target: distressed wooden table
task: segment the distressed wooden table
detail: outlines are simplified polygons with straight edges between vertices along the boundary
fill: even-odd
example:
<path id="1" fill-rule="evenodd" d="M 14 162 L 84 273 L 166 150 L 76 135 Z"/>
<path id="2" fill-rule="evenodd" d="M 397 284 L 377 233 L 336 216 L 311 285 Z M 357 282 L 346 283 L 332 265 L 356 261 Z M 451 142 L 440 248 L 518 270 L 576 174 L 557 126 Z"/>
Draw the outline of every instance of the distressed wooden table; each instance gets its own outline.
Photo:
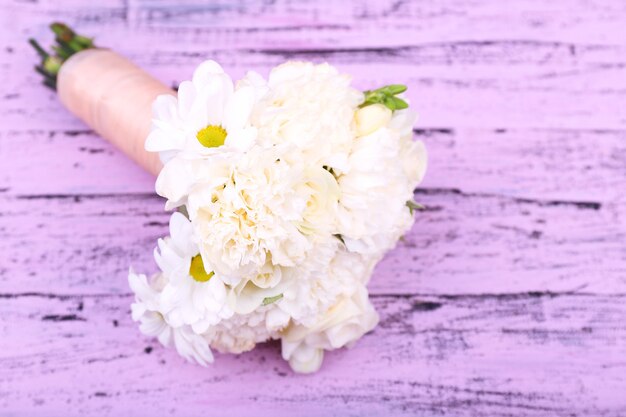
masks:
<path id="1" fill-rule="evenodd" d="M 205 2 L 0 0 L 0 416 L 233 416 L 492 415 L 525 416 L 626 416 L 626 1 L 541 0 L 319 1 L 233 1 Z M 175 353 L 142 336 L 130 318 L 126 269 L 155 271 L 151 253 L 156 240 L 168 231 L 163 202 L 153 194 L 153 180 L 66 112 L 31 70 L 36 58 L 25 42 L 28 36 L 49 40 L 46 24 L 54 20 L 64 20 L 124 54 L 168 84 L 178 84 L 203 58 L 215 58 L 236 78 L 251 68 L 266 74 L 270 67 L 288 59 L 328 61 L 354 76 L 356 86 L 366 88 L 406 81 L 412 103 L 422 114 L 415 135 L 426 142 L 431 156 L 429 176 L 415 198 L 427 206 L 411 232 L 377 268 L 370 289 L 381 318 L 380 326 L 350 350 L 329 353 L 321 372 L 310 376 L 293 375 L 282 360 L 276 343 L 239 356 L 218 356 L 215 365 L 206 369 L 185 363 Z"/>

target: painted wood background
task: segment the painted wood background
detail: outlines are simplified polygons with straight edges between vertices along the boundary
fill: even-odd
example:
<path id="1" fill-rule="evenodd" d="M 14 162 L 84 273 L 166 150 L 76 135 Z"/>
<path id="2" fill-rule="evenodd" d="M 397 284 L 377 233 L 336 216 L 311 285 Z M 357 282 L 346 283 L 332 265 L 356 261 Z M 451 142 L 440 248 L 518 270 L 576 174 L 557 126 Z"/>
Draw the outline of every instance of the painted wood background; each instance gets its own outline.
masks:
<path id="1" fill-rule="evenodd" d="M 624 416 L 626 410 L 626 2 L 622 0 L 585 0 L 259 1 L 168 1 L 0 0 L 0 416 L 251 416 L 363 416 L 502 415 L 511 416 Z M 414 134 L 426 142 L 432 159 L 427 179 L 415 196 L 428 207 L 404 241 L 379 265 L 371 284 L 372 296 L 381 316 L 381 325 L 349 351 L 329 353 L 321 372 L 310 376 L 294 376 L 280 358 L 277 343 L 237 357 L 219 355 L 213 368 L 194 367 L 140 334 L 129 316 L 130 295 L 125 276 L 129 264 L 147 272 L 156 269 L 150 256 L 156 239 L 168 229 L 162 201 L 153 194 L 153 180 L 64 110 L 31 69 L 36 59 L 25 38 L 49 39 L 46 24 L 60 19 L 96 36 L 98 44 L 115 48 L 172 86 L 190 76 L 193 67 L 208 56 L 217 60 L 236 78 L 250 68 L 263 72 L 286 59 L 328 61 L 353 75 L 357 86 L 365 88 L 403 81 L 422 117 Z"/>

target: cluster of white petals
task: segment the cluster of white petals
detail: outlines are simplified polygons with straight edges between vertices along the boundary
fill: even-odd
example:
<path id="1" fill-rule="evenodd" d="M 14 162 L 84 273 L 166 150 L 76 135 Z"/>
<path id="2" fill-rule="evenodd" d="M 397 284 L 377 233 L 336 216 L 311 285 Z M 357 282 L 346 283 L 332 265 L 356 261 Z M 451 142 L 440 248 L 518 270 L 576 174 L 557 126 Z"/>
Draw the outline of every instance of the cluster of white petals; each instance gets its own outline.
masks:
<path id="1" fill-rule="evenodd" d="M 198 66 L 191 81 L 182 82 L 177 96 L 158 96 L 153 106 L 153 128 L 146 142 L 146 150 L 158 152 L 164 165 L 156 184 L 157 193 L 167 199 L 166 208 L 176 210 L 170 220 L 170 236 L 159 240 L 154 256 L 160 272 L 149 278 L 131 271 L 128 279 L 136 298 L 131 311 L 142 332 L 177 350 L 185 358 L 203 365 L 213 362 L 212 349 L 232 354 L 250 350 L 258 343 L 280 338 L 283 357 L 296 372 L 315 372 L 322 364 L 324 351 L 351 346 L 377 324 L 378 316 L 368 297 L 367 284 L 377 262 L 413 224 L 412 195 L 427 169 L 424 144 L 411 138 L 415 115 L 407 109 L 393 110 L 381 104 L 364 104 L 364 94 L 350 86 L 350 78 L 327 64 L 289 62 L 273 69 L 267 81 L 253 72 L 235 84 L 216 62 L 208 61 Z"/>

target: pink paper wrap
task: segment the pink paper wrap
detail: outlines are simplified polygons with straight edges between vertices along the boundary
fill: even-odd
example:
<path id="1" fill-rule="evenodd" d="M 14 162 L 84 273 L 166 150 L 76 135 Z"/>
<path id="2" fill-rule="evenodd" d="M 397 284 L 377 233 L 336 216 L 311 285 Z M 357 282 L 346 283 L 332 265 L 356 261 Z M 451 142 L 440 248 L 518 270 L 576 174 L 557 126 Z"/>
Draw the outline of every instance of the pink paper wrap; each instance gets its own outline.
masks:
<path id="1" fill-rule="evenodd" d="M 60 100 L 66 107 L 106 140 L 110 142 L 150 173 L 157 175 L 162 166 L 157 154 L 148 152 L 144 149 L 144 142 L 150 131 L 152 114 L 151 105 L 154 99 L 161 94 L 176 94 L 173 90 L 154 78 L 125 58 L 114 52 L 106 49 L 89 49 L 76 54 L 67 60 L 62 66 L 57 78 L 57 87 Z"/>

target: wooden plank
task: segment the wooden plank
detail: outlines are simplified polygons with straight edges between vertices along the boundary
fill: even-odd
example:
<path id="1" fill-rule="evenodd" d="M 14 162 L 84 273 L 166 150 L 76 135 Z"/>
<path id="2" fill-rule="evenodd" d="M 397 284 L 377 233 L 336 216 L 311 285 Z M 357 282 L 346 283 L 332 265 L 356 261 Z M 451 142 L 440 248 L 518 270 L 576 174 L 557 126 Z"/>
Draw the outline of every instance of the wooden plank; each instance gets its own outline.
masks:
<path id="1" fill-rule="evenodd" d="M 459 188 L 468 193 L 480 192 L 513 197 L 598 202 L 609 202 L 623 199 L 626 186 L 626 130 L 614 131 L 543 130 L 422 129 L 416 129 L 416 137 L 425 141 L 430 155 L 429 168 L 423 188 Z M 44 130 L 0 131 L 0 152 L 3 156 L 5 169 L 0 172 L 0 185 L 4 190 L 4 195 L 87 194 L 151 193 L 154 189 L 154 179 L 140 170 L 136 165 L 107 143 L 89 131 L 48 131 Z M 23 156 L 26 149 L 29 157 Z"/>
<path id="2" fill-rule="evenodd" d="M 166 415 L 247 416 L 251 413 L 262 415 L 344 416 L 375 415 L 464 415 L 523 416 L 622 415 L 626 411 L 624 350 L 626 346 L 626 330 L 622 324 L 626 313 L 626 295 L 601 296 L 588 294 L 559 296 L 537 294 L 488 297 L 374 297 L 381 319 L 380 326 L 351 349 L 327 354 L 322 372 L 308 376 L 293 376 L 281 359 L 277 343 L 238 356 L 218 355 L 215 364 L 207 369 L 185 363 L 178 355 L 141 336 L 128 316 L 129 297 L 76 295 L 65 299 L 48 295 L 4 298 L 0 304 L 0 322 L 5 346 L 0 353 L 0 404 L 4 415 L 66 416 Z"/>
<path id="3" fill-rule="evenodd" d="M 134 0 L 99 2 L 39 0 L 35 2 L 0 0 L 0 160 L 0 331 L 0 415 L 176 415 L 390 415 L 623 416 L 626 412 L 624 353 L 626 349 L 626 193 L 626 95 L 624 26 L 626 2 L 614 0 L 519 0 L 513 4 L 496 0 L 306 2 L 252 0 L 211 2 Z M 126 55 L 170 85 L 185 79 L 202 59 L 217 58 L 235 78 L 251 68 L 263 72 L 286 59 L 326 60 L 351 73 L 360 89 L 398 81 L 409 84 L 409 96 L 421 117 L 416 134 L 427 142 L 431 157 L 430 173 L 415 198 L 427 206 L 409 235 L 379 264 L 370 286 L 382 324 L 350 350 L 329 354 L 321 373 L 295 377 L 280 358 L 276 343 L 237 357 L 221 355 L 210 370 L 188 365 L 174 353 L 141 336 L 129 316 L 130 297 L 125 277 L 128 266 L 153 272 L 151 253 L 157 237 L 167 233 L 167 214 L 153 191 L 153 181 L 66 112 L 52 93 L 43 89 L 31 68 L 35 59 L 23 40 L 29 36 L 48 39 L 47 23 L 62 19 Z"/>
<path id="4" fill-rule="evenodd" d="M 271 67 L 290 59 L 327 61 L 355 77 L 355 86 L 365 89 L 400 81 L 409 86 L 408 96 L 415 108 L 421 111 L 423 127 L 448 128 L 514 128 L 625 129 L 626 117 L 621 103 L 625 101 L 626 82 L 621 75 L 625 62 L 620 58 L 625 55 L 626 47 L 589 48 L 578 55 L 566 57 L 570 50 L 568 45 L 545 45 L 512 41 L 412 46 L 398 49 L 392 47 L 388 50 L 349 49 L 345 50 L 220 49 L 205 47 L 201 50 L 186 50 L 181 46 L 172 51 L 162 50 L 155 52 L 149 50 L 149 43 L 166 43 L 171 34 L 150 37 L 146 32 L 143 46 L 125 47 L 120 39 L 112 39 L 104 44 L 114 47 L 148 70 L 168 85 L 174 85 L 190 77 L 194 67 L 205 59 L 211 58 L 221 62 L 234 78 L 239 78 L 248 70 L 256 70 L 266 75 Z M 52 93 L 45 91 L 39 84 L 37 75 L 31 70 L 35 58 L 26 54 L 20 57 L 5 52 L 2 75 L 7 78 L 6 98 L 1 108 L 10 127 L 25 129 L 39 128 L 81 130 L 85 128 L 60 106 Z M 193 45 L 215 45 L 215 41 L 210 42 L 194 41 Z M 121 34 L 122 39 L 132 34 Z"/>
<path id="5" fill-rule="evenodd" d="M 129 24 L 136 30 L 138 25 L 145 30 L 174 30 L 178 33 L 220 32 L 230 34 L 254 32 L 258 45 L 273 36 L 282 41 L 288 32 L 293 42 L 305 37 L 332 45 L 341 42 L 355 42 L 373 45 L 406 41 L 402 34 L 421 35 L 427 40 L 444 41 L 462 39 L 501 38 L 540 39 L 560 38 L 564 41 L 586 43 L 625 43 L 619 31 L 626 8 L 622 2 L 611 0 L 571 0 L 567 2 L 547 2 L 539 0 L 517 0 L 515 7 L 503 7 L 501 1 L 443 0 L 436 2 L 391 2 L 362 0 L 338 3 L 332 0 L 305 1 L 301 2 L 256 0 L 234 1 L 225 0 L 203 3 L 192 0 L 175 1 L 147 0 L 111 1 L 95 3 L 86 3 L 80 0 L 65 0 L 62 8 L 53 0 L 41 0 L 36 3 L 3 0 L 8 28 L 18 27 L 24 30 L 40 30 L 36 25 L 45 25 L 53 19 L 64 19 L 84 26 L 99 27 Z M 7 17 L 17 14 L 29 14 L 28 24 Z"/>
<path id="6" fill-rule="evenodd" d="M 402 81 L 411 86 L 408 94 L 415 106 L 422 111 L 422 126 L 427 127 L 624 129 L 626 125 L 625 101 L 626 79 L 622 76 L 626 43 L 620 35 L 626 12 L 619 2 L 601 2 L 595 7 L 587 7 L 583 1 L 570 5 L 531 1 L 523 2 L 519 7 L 527 13 L 501 8 L 497 2 L 448 1 L 435 6 L 398 6 L 397 11 L 366 2 L 353 6 L 337 6 L 332 2 L 309 2 L 298 8 L 279 2 L 275 7 L 261 3 L 247 3 L 235 6 L 227 2 L 205 7 L 139 2 L 126 6 L 117 2 L 101 7 L 85 7 L 82 2 L 70 3 L 61 14 L 55 2 L 36 4 L 9 3 L 7 16 L 22 15 L 35 16 L 28 27 L 18 26 L 20 19 L 6 19 L 6 35 L 0 43 L 0 72 L 6 89 L 0 106 L 5 126 L 22 129 L 43 128 L 57 130 L 83 128 L 58 105 L 53 95 L 43 92 L 32 69 L 35 54 L 22 53 L 25 36 L 44 36 L 45 26 L 51 19 L 66 18 L 86 32 L 95 34 L 101 44 L 119 50 L 169 84 L 175 84 L 190 76 L 192 70 L 202 59 L 215 58 L 235 77 L 241 77 L 247 69 L 254 69 L 266 73 L 269 68 L 287 59 L 327 60 L 354 75 L 357 87 L 366 88 L 386 83 Z"/>
<path id="7" fill-rule="evenodd" d="M 371 291 L 376 294 L 471 294 L 540 291 L 567 292 L 581 290 L 603 293 L 626 292 L 624 259 L 626 254 L 626 223 L 624 205 L 511 198 L 487 194 L 468 194 L 452 189 L 426 189 L 416 193 L 416 199 L 426 205 L 427 211 L 418 214 L 415 227 L 379 265 L 370 284 Z M 131 264 L 136 270 L 150 272 L 156 270 L 151 254 L 157 238 L 167 234 L 168 213 L 164 212 L 162 200 L 154 195 L 126 195 L 44 196 L 3 199 L 0 208 L 0 230 L 4 237 L 0 242 L 2 291 L 8 293 L 98 294 L 127 292 L 126 272 Z"/>

